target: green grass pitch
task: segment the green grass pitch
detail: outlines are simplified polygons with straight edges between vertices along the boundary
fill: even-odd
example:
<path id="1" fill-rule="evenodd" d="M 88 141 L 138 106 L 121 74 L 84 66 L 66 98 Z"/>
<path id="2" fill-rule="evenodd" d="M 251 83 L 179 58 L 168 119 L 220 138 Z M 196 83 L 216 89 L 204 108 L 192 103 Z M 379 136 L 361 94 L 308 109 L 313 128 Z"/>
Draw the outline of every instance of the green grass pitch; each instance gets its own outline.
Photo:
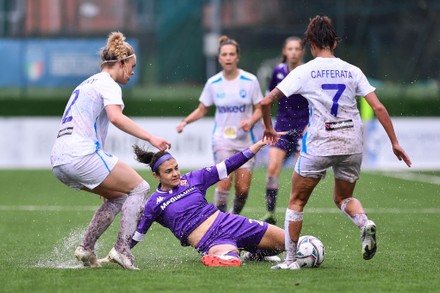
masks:
<path id="1" fill-rule="evenodd" d="M 295 271 L 270 271 L 271 263 L 247 263 L 237 268 L 211 268 L 203 266 L 196 251 L 189 247 L 182 247 L 169 231 L 154 223 L 145 240 L 134 249 L 140 271 L 125 271 L 115 264 L 106 264 L 100 269 L 81 269 L 73 256 L 74 250 L 100 201 L 99 197 L 83 192 L 76 192 L 59 183 L 49 170 L 0 170 L 0 190 L 0 292 L 248 292 L 440 292 L 440 199 L 439 172 L 411 173 L 414 180 L 389 177 L 379 173 L 363 172 L 356 188 L 356 197 L 362 201 L 369 215 L 377 224 L 378 252 L 372 260 L 364 261 L 361 256 L 360 233 L 355 227 L 334 205 L 332 199 L 332 173 L 323 180 L 313 194 L 305 211 L 303 233 L 318 236 L 326 247 L 326 259 L 320 268 Z M 265 212 L 264 188 L 265 169 L 256 169 L 248 202 L 242 214 L 252 218 L 260 218 Z M 290 190 L 291 169 L 285 169 L 280 179 L 281 188 L 277 206 L 278 225 L 283 227 L 284 213 Z M 118 217 L 114 223 L 98 242 L 97 253 L 100 258 L 109 251 L 114 243 L 119 223 Z M 154 189 L 157 183 L 151 178 L 149 171 L 141 170 L 143 174 Z M 433 178 L 432 183 L 417 181 L 417 175 Z M 213 187 L 207 197 L 212 200 Z"/>

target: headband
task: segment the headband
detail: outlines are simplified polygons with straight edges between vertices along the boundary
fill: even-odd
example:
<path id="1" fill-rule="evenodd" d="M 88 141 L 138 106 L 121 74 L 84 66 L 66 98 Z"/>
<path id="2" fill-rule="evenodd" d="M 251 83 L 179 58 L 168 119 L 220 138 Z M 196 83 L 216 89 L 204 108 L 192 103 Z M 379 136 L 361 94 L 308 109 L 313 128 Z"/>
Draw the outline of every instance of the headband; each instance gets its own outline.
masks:
<path id="1" fill-rule="evenodd" d="M 126 57 L 119 60 L 115 59 L 116 60 L 105 60 L 101 62 L 101 65 L 103 65 L 107 63 L 112 63 L 122 61 L 124 61 L 134 56 L 135 55 L 134 53 Z"/>
<path id="2" fill-rule="evenodd" d="M 153 172 L 156 172 L 158 168 L 163 162 L 174 158 L 173 157 L 171 154 L 167 153 L 166 154 L 162 156 L 157 160 L 152 169 Z"/>

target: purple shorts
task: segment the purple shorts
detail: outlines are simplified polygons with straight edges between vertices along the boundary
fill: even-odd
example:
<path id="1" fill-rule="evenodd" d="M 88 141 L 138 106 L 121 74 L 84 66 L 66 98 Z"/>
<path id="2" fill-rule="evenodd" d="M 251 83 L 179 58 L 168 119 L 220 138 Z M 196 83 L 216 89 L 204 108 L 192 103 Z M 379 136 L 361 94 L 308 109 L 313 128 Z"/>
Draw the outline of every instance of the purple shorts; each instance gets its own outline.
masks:
<path id="1" fill-rule="evenodd" d="M 302 137 L 302 133 L 303 132 L 299 131 L 292 134 L 288 134 L 280 136 L 278 140 L 272 147 L 276 147 L 286 152 L 286 157 L 287 157 L 294 153 L 299 152 L 300 148 L 299 142 Z"/>
<path id="2" fill-rule="evenodd" d="M 236 246 L 239 250 L 243 249 L 251 252 L 256 250 L 268 227 L 267 223 L 247 218 L 239 215 L 220 212 L 212 225 L 200 241 L 196 248 L 201 255 L 208 254 L 210 248 L 217 245 L 226 244 L 230 244 Z"/>

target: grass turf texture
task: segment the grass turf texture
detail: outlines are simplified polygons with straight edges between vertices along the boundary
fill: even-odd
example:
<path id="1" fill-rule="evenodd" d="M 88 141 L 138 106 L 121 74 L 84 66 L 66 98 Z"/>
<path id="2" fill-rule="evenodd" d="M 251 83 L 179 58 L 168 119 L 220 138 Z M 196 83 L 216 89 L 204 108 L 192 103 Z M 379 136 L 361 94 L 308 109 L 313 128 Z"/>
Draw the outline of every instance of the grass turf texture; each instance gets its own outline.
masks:
<path id="1" fill-rule="evenodd" d="M 0 170 L 0 181 L 2 188 L 0 199 L 0 233 L 1 237 L 0 276 L 1 292 L 113 292 L 117 290 L 124 292 L 324 292 L 432 292 L 440 290 L 439 268 L 440 190 L 438 185 L 392 178 L 376 173 L 363 173 L 356 189 L 356 196 L 361 199 L 371 218 L 376 222 L 378 229 L 378 252 L 371 261 L 363 261 L 360 250 L 360 233 L 348 219 L 337 210 L 332 201 L 332 178 L 331 174 L 319 184 L 305 211 L 303 233 L 318 236 L 326 247 L 326 259 L 320 268 L 295 271 L 270 271 L 271 263 L 247 263 L 238 268 L 211 268 L 203 266 L 196 251 L 188 247 L 183 248 L 169 231 L 154 223 L 145 240 L 134 249 L 140 271 L 136 272 L 123 270 L 115 264 L 105 264 L 102 269 L 80 269 L 73 256 L 74 250 L 100 201 L 98 197 L 82 192 L 76 192 L 64 186 L 47 170 L 16 171 L 12 170 Z M 264 187 L 265 169 L 256 169 L 249 200 L 242 214 L 252 218 L 260 218 L 265 212 Z M 278 225 L 282 226 L 290 187 L 291 169 L 285 169 L 280 179 L 281 187 L 277 211 Z M 119 217 L 98 242 L 97 253 L 102 258 L 114 244 L 119 223 Z M 152 186 L 157 186 L 148 171 L 140 171 Z M 212 199 L 213 187 L 208 193 L 208 200 Z M 431 176 L 440 176 L 439 172 L 432 172 Z"/>

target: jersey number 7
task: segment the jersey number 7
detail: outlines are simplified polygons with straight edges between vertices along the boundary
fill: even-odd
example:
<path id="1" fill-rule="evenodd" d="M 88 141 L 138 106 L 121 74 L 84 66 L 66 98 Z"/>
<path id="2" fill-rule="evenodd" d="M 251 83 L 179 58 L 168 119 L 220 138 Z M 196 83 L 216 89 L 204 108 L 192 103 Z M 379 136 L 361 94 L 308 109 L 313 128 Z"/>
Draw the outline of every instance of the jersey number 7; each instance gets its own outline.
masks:
<path id="1" fill-rule="evenodd" d="M 338 108 L 338 102 L 343 92 L 346 88 L 345 84 L 322 84 L 321 87 L 324 90 L 336 90 L 336 92 L 334 96 L 333 97 L 333 103 L 331 109 L 331 114 L 336 117 L 337 116 Z"/>

